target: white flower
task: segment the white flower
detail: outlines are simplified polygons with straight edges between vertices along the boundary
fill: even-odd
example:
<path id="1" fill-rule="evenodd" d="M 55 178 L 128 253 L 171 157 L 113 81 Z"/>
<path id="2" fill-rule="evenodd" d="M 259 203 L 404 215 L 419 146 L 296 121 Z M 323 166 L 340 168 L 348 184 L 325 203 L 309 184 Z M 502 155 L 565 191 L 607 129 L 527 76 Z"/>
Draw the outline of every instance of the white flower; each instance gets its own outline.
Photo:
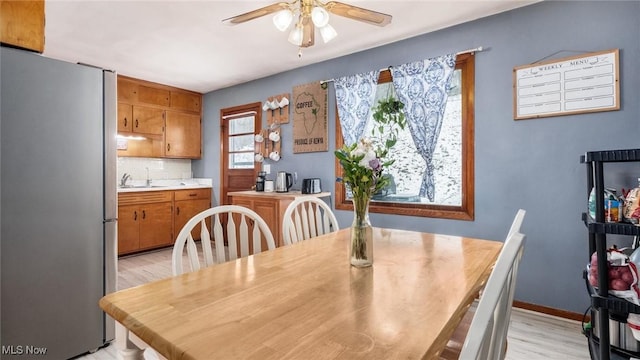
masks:
<path id="1" fill-rule="evenodd" d="M 353 151 L 351 155 L 353 157 L 364 156 L 362 160 L 359 163 L 360 166 L 368 169 L 372 169 L 370 163 L 373 160 L 377 158 L 376 154 L 373 147 L 371 140 L 367 138 L 362 138 L 359 142 L 357 146 Z"/>
<path id="2" fill-rule="evenodd" d="M 359 165 L 363 167 L 368 169 L 372 169 L 370 162 L 375 159 L 376 159 L 376 155 L 374 151 L 371 150 L 367 152 L 364 157 L 359 163 Z"/>

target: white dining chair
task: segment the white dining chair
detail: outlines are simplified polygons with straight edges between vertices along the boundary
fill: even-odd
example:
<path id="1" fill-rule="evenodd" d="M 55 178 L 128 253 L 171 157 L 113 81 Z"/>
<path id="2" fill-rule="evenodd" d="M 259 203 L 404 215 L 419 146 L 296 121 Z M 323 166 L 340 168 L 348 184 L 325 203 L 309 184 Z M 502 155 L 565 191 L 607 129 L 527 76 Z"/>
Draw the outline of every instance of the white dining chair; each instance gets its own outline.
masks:
<path id="1" fill-rule="evenodd" d="M 459 359 L 469 360 L 473 359 L 494 360 L 504 359 L 506 352 L 506 343 L 519 262 L 524 249 L 525 235 L 520 232 L 526 211 L 519 208 L 513 221 L 500 254 L 480 298 L 476 308 L 467 312 L 460 322 L 440 356 L 440 360 L 450 360 Z"/>
<path id="2" fill-rule="evenodd" d="M 519 233 L 513 233 L 506 241 L 488 281 L 471 322 L 467 336 L 462 347 L 459 359 L 464 360 L 494 360 L 504 359 L 506 354 L 506 343 L 519 263 L 523 253 L 526 235 Z"/>
<path id="3" fill-rule="evenodd" d="M 240 256 L 243 257 L 262 252 L 262 237 L 266 239 L 268 249 L 275 249 L 275 242 L 273 236 L 265 221 L 254 211 L 240 206 L 230 205 L 225 205 L 208 209 L 197 214 L 184 225 L 176 239 L 172 254 L 172 271 L 174 276 L 184 273 L 183 262 L 184 251 L 186 246 L 191 272 L 201 268 L 198 248 L 191 233 L 194 228 L 201 224 L 200 239 L 204 267 L 238 258 L 237 245 L 240 244 Z M 143 358 L 145 360 L 162 360 L 166 359 L 133 333 L 119 324 L 116 330 L 124 332 L 119 338 L 123 341 L 128 342 L 143 351 L 141 355 L 137 350 L 131 353 L 121 352 L 120 356 L 125 359 Z M 211 237 L 207 222 L 208 217 L 212 217 L 213 239 Z M 226 256 L 224 242 L 225 238 L 227 240 L 229 257 Z M 212 240 L 216 255 L 216 260 L 213 259 Z M 127 344 L 118 344 L 119 349 L 125 349 Z M 224 235 L 223 224 L 226 220 L 226 238 Z M 226 219 L 220 218 L 226 214 Z"/>
<path id="4" fill-rule="evenodd" d="M 202 259 L 205 267 L 247 256 L 259 253 L 264 250 L 270 250 L 275 249 L 275 242 L 272 234 L 266 222 L 253 210 L 238 205 L 222 205 L 201 212 L 190 219 L 181 230 L 176 239 L 172 254 L 172 270 L 174 275 L 179 275 L 184 272 L 183 263 L 184 250 L 186 246 L 191 271 L 195 271 L 201 268 L 198 248 L 191 234 L 192 229 L 199 224 L 201 225 L 200 243 L 202 250 Z M 211 217 L 212 237 L 207 225 L 206 219 Z M 225 239 L 228 246 L 228 257 L 225 250 Z M 267 249 L 263 249 L 262 242 L 264 238 Z M 214 261 L 213 254 L 214 250 L 216 255 Z"/>
<path id="5" fill-rule="evenodd" d="M 339 230 L 339 226 L 336 217 L 327 203 L 316 197 L 306 196 L 304 197 L 299 197 L 290 203 L 284 213 L 282 227 L 284 244 L 289 245 L 304 240 Z"/>
<path id="6" fill-rule="evenodd" d="M 508 237 L 514 233 L 521 232 L 520 230 L 524 219 L 525 214 L 526 216 L 526 211 L 522 209 L 519 209 L 516 214 L 508 233 L 507 236 Z"/>

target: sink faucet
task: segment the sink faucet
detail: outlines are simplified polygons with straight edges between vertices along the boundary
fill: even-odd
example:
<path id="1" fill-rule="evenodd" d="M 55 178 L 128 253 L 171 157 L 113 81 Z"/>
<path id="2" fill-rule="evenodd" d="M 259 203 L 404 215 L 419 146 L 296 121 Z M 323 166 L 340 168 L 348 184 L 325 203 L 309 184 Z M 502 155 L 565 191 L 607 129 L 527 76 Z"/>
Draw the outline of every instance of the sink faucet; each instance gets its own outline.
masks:
<path id="1" fill-rule="evenodd" d="M 149 168 L 147 167 L 145 167 L 147 175 L 146 184 L 147 187 L 151 186 L 151 182 L 152 180 L 150 178 L 149 172 Z"/>
<path id="2" fill-rule="evenodd" d="M 131 179 L 131 175 L 126 173 L 124 173 L 120 181 L 120 187 L 124 187 L 126 186 L 126 182 L 130 179 Z"/>

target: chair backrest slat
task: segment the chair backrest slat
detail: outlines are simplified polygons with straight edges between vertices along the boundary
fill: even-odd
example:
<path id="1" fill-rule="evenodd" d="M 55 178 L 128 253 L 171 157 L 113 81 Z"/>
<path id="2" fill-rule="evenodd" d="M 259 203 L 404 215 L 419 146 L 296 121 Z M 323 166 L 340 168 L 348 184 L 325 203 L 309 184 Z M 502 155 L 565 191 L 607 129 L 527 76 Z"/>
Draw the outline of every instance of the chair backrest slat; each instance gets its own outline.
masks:
<path id="1" fill-rule="evenodd" d="M 295 225 L 296 226 L 292 227 L 291 236 L 295 236 L 296 239 L 305 237 L 304 236 L 302 222 L 303 224 L 303 217 L 302 217 L 298 208 L 294 208 L 294 213 L 293 218 Z"/>
<path id="2" fill-rule="evenodd" d="M 213 217 L 214 217 L 214 241 L 216 252 L 216 257 L 219 262 L 219 259 L 224 259 L 226 258 L 224 246 L 216 246 L 224 242 L 224 237 L 222 224 L 220 218 L 220 214 L 216 213 Z"/>
<path id="3" fill-rule="evenodd" d="M 211 248 L 211 240 L 209 232 L 207 226 L 206 222 L 206 218 L 201 219 L 201 227 L 200 238 L 202 246 L 204 258 L 205 266 L 206 267 L 210 266 L 214 264 L 213 256 Z"/>
<path id="4" fill-rule="evenodd" d="M 249 245 L 248 241 L 249 237 L 248 230 L 248 225 L 245 216 L 241 214 L 240 219 L 239 232 L 237 240 L 240 244 L 240 257 L 245 257 L 249 255 Z"/>
<path id="5" fill-rule="evenodd" d="M 261 233 L 257 225 L 253 227 L 252 236 L 251 236 L 254 253 L 260 252 L 262 251 L 261 246 L 262 248 L 262 244 Z"/>
<path id="6" fill-rule="evenodd" d="M 227 232 L 226 237 L 228 246 L 229 256 L 229 260 L 234 260 L 238 258 L 237 238 L 236 233 L 236 227 L 233 215 L 227 212 Z"/>
<path id="7" fill-rule="evenodd" d="M 300 214 L 302 222 L 302 233 L 303 239 L 308 239 L 310 236 L 310 228 L 309 230 L 310 225 L 309 214 L 306 207 L 303 205 L 299 207 L 300 211 Z"/>
<path id="8" fill-rule="evenodd" d="M 187 252 L 189 257 L 190 263 L 191 268 L 197 270 L 200 268 L 199 260 L 197 256 L 197 248 L 192 236 L 189 232 L 187 239 Z"/>

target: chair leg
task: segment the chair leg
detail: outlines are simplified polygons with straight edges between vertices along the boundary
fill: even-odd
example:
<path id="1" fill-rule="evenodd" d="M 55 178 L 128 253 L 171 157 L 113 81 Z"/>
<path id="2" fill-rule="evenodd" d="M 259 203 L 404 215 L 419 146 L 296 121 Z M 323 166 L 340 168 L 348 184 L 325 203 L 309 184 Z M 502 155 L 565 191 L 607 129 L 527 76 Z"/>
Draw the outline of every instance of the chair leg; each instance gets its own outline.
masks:
<path id="1" fill-rule="evenodd" d="M 116 346 L 118 350 L 120 357 L 124 360 L 144 360 L 143 350 L 142 350 L 129 340 L 129 330 L 122 325 L 116 321 Z"/>

